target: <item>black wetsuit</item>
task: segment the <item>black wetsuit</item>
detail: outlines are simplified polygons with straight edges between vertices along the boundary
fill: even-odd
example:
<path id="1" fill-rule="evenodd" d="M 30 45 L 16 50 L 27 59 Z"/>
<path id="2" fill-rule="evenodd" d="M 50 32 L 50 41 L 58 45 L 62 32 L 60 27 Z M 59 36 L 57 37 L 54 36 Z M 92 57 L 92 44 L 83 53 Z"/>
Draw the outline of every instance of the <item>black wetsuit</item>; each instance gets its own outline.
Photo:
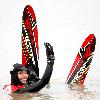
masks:
<path id="1" fill-rule="evenodd" d="M 22 88 L 14 92 L 20 93 L 29 92 L 36 92 L 42 89 L 45 85 L 49 83 L 52 73 L 53 69 L 54 62 L 55 58 L 54 55 L 53 48 L 49 43 L 45 43 L 47 58 L 47 65 L 44 73 L 41 79 L 39 79 L 38 75 L 34 69 L 35 68 L 37 67 L 35 65 L 31 63 L 32 64 L 27 65 L 27 67 L 29 71 L 29 78 L 27 86 L 24 88 Z"/>

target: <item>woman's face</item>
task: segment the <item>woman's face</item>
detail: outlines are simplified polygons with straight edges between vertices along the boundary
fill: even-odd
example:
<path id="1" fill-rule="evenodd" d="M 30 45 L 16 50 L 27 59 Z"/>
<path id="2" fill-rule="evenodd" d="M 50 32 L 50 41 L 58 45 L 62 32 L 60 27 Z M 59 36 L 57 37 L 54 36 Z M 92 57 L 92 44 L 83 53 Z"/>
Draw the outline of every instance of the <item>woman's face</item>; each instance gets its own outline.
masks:
<path id="1" fill-rule="evenodd" d="M 18 76 L 19 80 L 23 83 L 26 83 L 29 75 L 28 75 L 27 71 L 20 71 L 18 72 Z"/>

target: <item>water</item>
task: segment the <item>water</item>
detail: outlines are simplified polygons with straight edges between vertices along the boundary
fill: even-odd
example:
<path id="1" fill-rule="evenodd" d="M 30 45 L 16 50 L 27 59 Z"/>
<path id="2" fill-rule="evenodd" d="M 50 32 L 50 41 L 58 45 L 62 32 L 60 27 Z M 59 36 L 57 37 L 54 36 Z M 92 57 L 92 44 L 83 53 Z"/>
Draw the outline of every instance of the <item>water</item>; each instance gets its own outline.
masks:
<path id="1" fill-rule="evenodd" d="M 100 53 L 100 0 L 46 0 L 42 1 L 36 0 L 12 0 L 8 1 L 6 0 L 2 0 L 2 2 L 0 2 L 0 69 L 0 100 L 98 100 L 100 97 L 100 74 L 99 76 L 100 69 L 99 64 L 100 66 L 100 59 L 99 61 Z M 40 91 L 36 93 L 32 93 L 18 94 L 7 95 L 7 94 L 3 92 L 2 88 L 10 79 L 9 70 L 11 69 L 11 65 L 12 65 L 17 62 L 21 63 L 21 34 L 22 28 L 21 24 L 22 20 L 22 13 L 24 8 L 26 4 L 31 4 L 35 11 L 37 19 L 37 23 L 39 32 L 39 37 L 40 63 L 40 67 L 39 65 L 40 71 L 44 71 L 46 62 L 45 49 L 43 43 L 45 42 L 49 42 L 54 46 L 55 56 L 56 57 L 54 70 L 53 73 L 50 83 L 50 87 L 46 88 L 47 87 L 44 88 Z M 97 41 L 95 53 L 94 58 L 84 85 L 76 85 L 72 86 L 65 84 L 66 77 L 69 72 L 76 55 L 81 45 L 84 40 L 90 33 L 94 33 L 96 37 Z M 58 70 L 58 66 L 60 66 L 60 70 Z M 40 73 L 41 75 L 44 73 Z"/>
<path id="2" fill-rule="evenodd" d="M 40 91 L 36 93 L 32 93 L 16 94 L 12 94 L 8 95 L 5 93 L 2 94 L 2 92 L 0 92 L 0 96 L 1 94 L 0 99 L 1 100 L 98 100 L 98 99 L 100 96 L 100 84 L 93 84 L 93 81 L 92 84 L 76 85 L 78 84 L 74 85 L 70 85 L 66 84 L 65 83 L 58 80 L 52 80 L 51 83 L 44 88 Z"/>

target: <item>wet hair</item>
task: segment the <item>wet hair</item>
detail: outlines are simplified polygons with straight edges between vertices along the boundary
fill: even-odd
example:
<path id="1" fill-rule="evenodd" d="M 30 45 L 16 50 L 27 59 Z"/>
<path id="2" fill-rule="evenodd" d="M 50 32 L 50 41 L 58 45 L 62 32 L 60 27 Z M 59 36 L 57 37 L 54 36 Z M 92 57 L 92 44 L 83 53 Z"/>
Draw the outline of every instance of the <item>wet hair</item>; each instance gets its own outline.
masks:
<path id="1" fill-rule="evenodd" d="M 24 65 L 17 63 L 13 65 L 13 70 L 10 71 L 11 77 L 11 85 L 23 85 L 23 83 L 19 80 L 18 76 L 18 72 L 21 71 L 27 71 L 27 69 Z"/>

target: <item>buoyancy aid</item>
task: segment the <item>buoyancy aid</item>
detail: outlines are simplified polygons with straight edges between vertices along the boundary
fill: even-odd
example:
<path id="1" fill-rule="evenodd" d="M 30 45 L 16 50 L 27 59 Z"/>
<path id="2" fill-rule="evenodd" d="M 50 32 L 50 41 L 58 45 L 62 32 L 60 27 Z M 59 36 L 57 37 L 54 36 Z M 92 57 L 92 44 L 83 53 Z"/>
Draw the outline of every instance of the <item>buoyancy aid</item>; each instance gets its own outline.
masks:
<path id="1" fill-rule="evenodd" d="M 3 89 L 5 92 L 9 94 L 14 92 L 22 88 L 25 88 L 25 86 L 21 85 L 5 85 Z"/>

